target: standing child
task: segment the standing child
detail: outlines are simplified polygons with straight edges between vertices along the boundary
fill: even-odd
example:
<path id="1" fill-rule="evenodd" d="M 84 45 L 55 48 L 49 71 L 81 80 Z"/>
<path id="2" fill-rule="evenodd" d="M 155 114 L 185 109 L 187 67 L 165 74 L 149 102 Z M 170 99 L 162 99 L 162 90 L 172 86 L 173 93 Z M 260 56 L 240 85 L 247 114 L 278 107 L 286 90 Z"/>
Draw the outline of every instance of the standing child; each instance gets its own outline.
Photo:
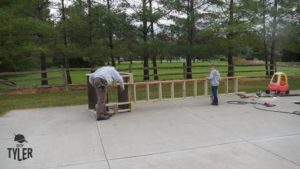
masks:
<path id="1" fill-rule="evenodd" d="M 210 70 L 210 74 L 208 78 L 209 79 L 211 84 L 212 100 L 212 105 L 213 105 L 217 106 L 218 104 L 218 89 L 220 78 L 221 78 L 220 75 L 219 71 L 217 70 L 215 65 L 211 65 Z"/>

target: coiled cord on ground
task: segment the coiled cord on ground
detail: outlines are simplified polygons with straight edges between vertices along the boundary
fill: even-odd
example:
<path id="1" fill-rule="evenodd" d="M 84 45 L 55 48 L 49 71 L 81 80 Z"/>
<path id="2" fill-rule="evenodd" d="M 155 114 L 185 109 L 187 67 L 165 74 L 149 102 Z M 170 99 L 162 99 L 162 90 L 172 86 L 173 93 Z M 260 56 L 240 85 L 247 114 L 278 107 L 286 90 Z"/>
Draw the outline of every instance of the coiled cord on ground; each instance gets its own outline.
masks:
<path id="1" fill-rule="evenodd" d="M 277 105 L 266 103 L 253 102 L 241 101 L 227 101 L 228 104 L 234 104 L 239 105 L 252 104 L 254 108 L 259 110 L 272 112 L 281 113 L 289 114 L 300 115 L 300 111 L 296 111 L 290 112 L 286 111 L 276 110 L 266 109 L 258 107 L 258 105 L 262 105 L 266 107 L 273 107 Z"/>
<path id="2" fill-rule="evenodd" d="M 240 101 L 227 101 L 228 104 L 235 104 L 239 105 L 250 104 L 256 104 L 259 102 L 254 102 Z"/>
<path id="3" fill-rule="evenodd" d="M 266 109 L 258 107 L 255 103 L 253 106 L 255 109 L 266 111 L 280 113 L 292 114 L 296 115 L 300 115 L 300 111 L 294 111 L 290 112 L 286 111 L 276 110 Z"/>

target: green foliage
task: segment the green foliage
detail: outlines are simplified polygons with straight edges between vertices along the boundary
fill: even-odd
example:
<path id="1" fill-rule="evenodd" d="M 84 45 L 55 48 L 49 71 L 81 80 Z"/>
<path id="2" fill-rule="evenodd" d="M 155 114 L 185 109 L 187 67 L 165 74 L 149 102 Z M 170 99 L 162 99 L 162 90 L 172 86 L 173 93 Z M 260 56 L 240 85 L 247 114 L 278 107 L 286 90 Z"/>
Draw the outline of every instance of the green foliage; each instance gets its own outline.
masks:
<path id="1" fill-rule="evenodd" d="M 290 24 L 284 27 L 280 32 L 279 38 L 281 39 L 280 44 L 280 45 L 282 48 L 282 61 L 295 61 L 299 62 L 300 60 L 300 24 L 294 23 L 296 24 Z"/>
<path id="2" fill-rule="evenodd" d="M 0 52 L 0 57 L 1 65 L 0 71 L 12 71 L 25 70 L 29 69 L 38 65 L 37 59 L 38 53 L 42 51 L 46 53 L 50 52 L 49 51 L 49 41 L 53 40 L 53 34 L 55 34 L 52 22 L 45 19 L 49 18 L 49 10 L 47 10 L 46 6 L 49 5 L 46 1 L 32 1 L 32 3 L 27 2 L 19 0 L 7 2 L 5 6 L 1 6 L 0 23 L 0 30 L 1 34 L 0 45 L 1 43 Z M 44 3 L 45 3 L 41 10 L 41 14 L 39 17 L 35 12 L 35 8 Z M 41 36 L 44 38 L 42 43 L 37 36 Z"/>
<path id="3" fill-rule="evenodd" d="M 228 47 L 232 47 L 234 57 L 256 58 L 264 59 L 264 39 L 269 52 L 272 39 L 272 16 L 278 16 L 276 35 L 277 45 L 275 51 L 277 60 L 298 61 L 300 51 L 299 2 L 292 0 L 278 1 L 278 10 L 274 9 L 272 0 L 244 0 L 234 1 L 233 12 L 233 20 L 229 20 L 229 1 L 215 0 L 200 1 L 196 0 L 152 0 L 153 8 L 149 7 L 149 1 L 145 1 L 146 5 L 142 5 L 143 0 L 139 0 L 134 3 L 127 1 L 120 3 L 111 0 L 111 10 L 107 9 L 106 2 L 94 1 L 89 10 L 87 1 L 80 0 L 72 1 L 65 9 L 66 20 L 61 19 L 61 11 L 50 16 L 50 8 L 61 8 L 59 1 L 57 5 L 47 0 L 0 0 L 0 71 L 20 71 L 40 68 L 40 53 L 46 54 L 48 66 L 57 67 L 65 63 L 65 58 L 69 58 L 71 67 L 100 66 L 110 61 L 110 56 L 140 59 L 146 49 L 150 57 L 155 56 L 162 59 L 166 58 L 170 59 L 189 56 L 199 59 L 208 59 L 227 56 Z M 154 23 L 154 37 L 151 36 L 150 23 Z M 266 30 L 263 29 L 263 16 L 266 16 Z M 110 40 L 108 35 L 112 33 L 112 49 L 109 45 Z M 147 27 L 143 29 L 141 21 L 147 22 Z M 147 43 L 144 44 L 144 36 L 147 36 Z M 233 34 L 229 39 L 228 33 Z"/>

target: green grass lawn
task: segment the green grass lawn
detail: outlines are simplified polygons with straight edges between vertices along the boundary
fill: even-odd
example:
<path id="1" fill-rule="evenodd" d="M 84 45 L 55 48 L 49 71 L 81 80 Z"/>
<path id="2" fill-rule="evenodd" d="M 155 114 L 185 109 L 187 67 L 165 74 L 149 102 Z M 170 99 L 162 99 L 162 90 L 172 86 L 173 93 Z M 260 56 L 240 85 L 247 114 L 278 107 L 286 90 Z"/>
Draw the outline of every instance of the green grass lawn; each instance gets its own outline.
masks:
<path id="1" fill-rule="evenodd" d="M 56 93 L 34 94 L 14 95 L 0 95 L 0 116 L 11 110 L 16 109 L 38 108 L 43 107 L 63 106 L 76 105 L 87 104 L 87 91 L 66 91 L 62 92 Z M 254 82 L 244 81 L 239 82 L 239 91 L 253 92 L 261 90 L 265 90 L 269 80 L 265 79 L 266 80 L 252 81 Z M 291 77 L 289 84 L 291 90 L 300 90 L 300 77 Z M 137 87 L 137 96 L 138 100 L 142 99 L 146 99 L 146 87 Z M 150 86 L 150 99 L 158 99 L 158 86 Z M 170 85 L 163 85 L 163 98 L 170 98 Z M 117 93 L 115 89 L 110 89 L 109 100 L 113 102 L 117 101 Z M 182 97 L 182 86 L 178 84 L 179 85 L 175 85 L 175 97 Z M 187 87 L 186 96 L 193 96 L 193 91 L 192 84 L 187 83 Z M 204 86 L 203 82 L 198 82 L 198 95 L 202 95 L 203 93 Z M 224 92 L 224 84 L 225 83 L 221 82 L 219 92 L 222 93 Z M 229 92 L 233 92 L 233 80 L 229 84 Z"/>
<path id="2" fill-rule="evenodd" d="M 159 76 L 159 80 L 183 79 L 183 75 L 164 75 L 162 74 L 177 73 L 183 73 L 182 62 L 176 62 L 168 63 L 164 62 L 162 63 L 158 63 L 158 71 Z M 40 77 L 40 74 L 34 73 L 36 74 L 30 74 L 14 76 L 6 76 L 9 80 L 13 81 L 18 80 L 35 79 L 31 81 L 16 81 L 17 86 L 33 86 L 40 85 L 40 81 L 36 79 Z M 208 66 L 206 67 L 199 67 L 193 68 L 193 72 L 198 73 L 202 73 L 193 75 L 193 78 L 203 78 L 207 76 L 209 71 L 209 65 L 213 64 L 218 65 L 227 65 L 227 62 L 223 62 L 217 61 L 219 62 L 199 62 L 193 63 L 193 66 Z M 265 74 L 263 66 L 255 66 L 251 67 L 236 67 L 236 71 L 242 71 L 257 70 L 260 72 L 237 72 L 235 76 L 248 76 L 246 77 L 253 76 L 251 77 L 260 76 L 264 76 Z M 71 76 L 73 84 L 86 84 L 86 74 L 90 72 L 86 71 L 71 71 Z M 48 81 L 50 85 L 59 85 L 63 84 L 62 76 L 62 72 L 60 70 L 56 71 L 49 69 L 48 78 L 60 78 L 58 79 L 51 79 Z M 290 67 L 278 67 L 278 71 L 286 72 L 290 76 L 300 76 L 300 68 Z M 143 70 L 133 70 L 132 72 L 134 75 L 134 81 L 142 81 Z M 128 69 L 130 63 L 126 62 L 122 62 L 122 64 L 115 66 L 119 69 Z M 218 69 L 222 72 L 220 76 L 226 76 L 226 73 L 227 67 L 219 67 Z M 141 68 L 143 65 L 139 62 L 135 62 L 132 66 L 132 68 Z M 182 67 L 177 69 L 159 69 L 161 67 Z M 0 93 L 8 88 L 0 84 Z M 153 80 L 153 70 L 149 70 L 151 76 L 149 80 Z"/>
<path id="3" fill-rule="evenodd" d="M 0 115 L 14 109 L 20 109 L 44 107 L 61 106 L 74 105 L 87 104 L 87 96 L 86 91 L 66 91 L 62 92 L 56 93 L 34 94 L 14 95 L 0 95 Z M 269 78 L 264 80 L 241 82 L 239 84 L 239 91 L 254 92 L 260 90 L 264 90 L 269 82 Z M 300 89 L 300 68 L 279 67 L 278 71 L 286 72 L 290 77 L 289 83 L 291 91 L 292 90 Z M 204 74 L 194 75 L 193 78 L 203 78 L 207 76 L 209 70 L 208 66 L 212 64 L 219 65 L 226 65 L 226 62 L 197 62 L 192 65 L 204 65 L 208 67 L 194 68 L 192 72 L 205 72 Z M 73 84 L 86 84 L 86 74 L 89 71 L 72 71 L 71 73 Z M 21 75 L 8 77 L 11 80 L 17 80 L 39 78 L 40 74 L 30 74 L 28 75 Z M 146 87 L 137 87 L 137 99 L 146 99 Z M 158 63 L 158 67 L 173 67 L 182 66 L 182 62 L 164 63 Z M 159 69 L 158 74 L 174 73 L 178 73 L 182 72 L 182 68 L 180 69 Z M 158 86 L 150 86 L 150 98 L 154 99 L 158 98 Z M 36 81 L 24 82 L 17 82 L 17 86 L 26 86 L 39 85 L 41 81 L 35 80 Z M 237 73 L 236 76 L 264 76 L 264 71 L 251 73 Z M 264 66 L 254 67 L 237 67 L 236 71 L 245 70 L 264 70 Z M 173 76 L 160 76 L 159 80 L 176 79 L 183 79 L 183 75 L 177 75 Z M 169 98 L 170 94 L 169 85 L 163 85 L 163 98 Z M 182 93 L 182 85 L 175 85 L 175 97 L 181 97 Z M 112 89 L 109 98 L 112 102 L 117 100 L 117 92 Z M 48 77 L 54 78 L 57 77 L 62 77 L 62 72 L 54 72 L 48 73 Z M 187 84 L 187 96 L 193 96 L 193 91 L 192 84 Z M 198 87 L 198 95 L 203 94 L 203 82 L 199 82 Z M 49 80 L 49 84 L 62 84 L 62 80 L 58 79 Z M 128 63 L 123 63 L 116 66 L 120 69 L 128 68 Z M 143 74 L 142 70 L 133 70 L 134 75 L 141 75 Z M 136 62 L 131 68 L 142 67 L 141 62 Z M 220 83 L 220 93 L 224 92 L 224 83 Z M 233 82 L 230 82 L 229 92 L 233 92 Z M 142 77 L 135 76 L 134 81 L 142 81 Z M 226 71 L 226 67 L 220 67 L 219 71 Z M 8 89 L 2 86 L 2 90 L 6 90 Z M 223 77 L 227 75 L 223 73 L 221 74 Z M 151 69 L 149 74 L 153 74 Z M 1 92 L 1 85 L 0 87 L 0 94 Z"/>
<path id="4" fill-rule="evenodd" d="M 15 109 L 20 109 L 35 108 L 44 107 L 61 106 L 74 105 L 78 105 L 87 103 L 87 96 L 86 91 L 71 91 L 69 92 L 52 93 L 42 94 L 35 94 L 13 95 L 0 95 L 0 115 L 3 114 L 8 111 Z"/>

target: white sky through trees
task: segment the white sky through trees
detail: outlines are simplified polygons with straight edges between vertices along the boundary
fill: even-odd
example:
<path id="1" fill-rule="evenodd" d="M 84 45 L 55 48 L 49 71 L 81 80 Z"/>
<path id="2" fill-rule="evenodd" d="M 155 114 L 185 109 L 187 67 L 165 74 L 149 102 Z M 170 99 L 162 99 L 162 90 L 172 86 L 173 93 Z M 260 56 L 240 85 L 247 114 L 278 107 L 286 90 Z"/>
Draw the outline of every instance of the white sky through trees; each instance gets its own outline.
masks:
<path id="1" fill-rule="evenodd" d="M 60 20 L 60 13 L 59 11 L 61 7 L 61 0 L 50 0 L 51 4 L 50 8 L 50 12 L 52 20 L 56 21 L 56 22 Z M 174 22 L 172 20 L 168 19 L 165 17 L 162 18 L 158 20 L 158 24 L 165 25 L 167 25 L 174 24 Z M 127 0 L 128 3 L 130 3 L 130 5 L 141 5 L 141 0 Z M 64 0 L 65 6 L 66 7 L 67 7 L 77 0 Z M 135 11 L 131 8 L 129 7 L 125 9 L 125 10 L 128 15 L 135 13 Z M 101 4 L 106 5 L 106 0 L 92 0 L 93 3 L 97 3 Z M 153 1 L 152 8 L 153 6 L 154 11 L 158 8 L 162 8 L 162 6 Z M 161 31 L 159 30 L 161 30 L 155 22 L 154 24 L 154 29 L 156 33 Z M 123 0 L 111 0 L 113 5 L 118 4 L 118 3 Z M 132 23 L 135 24 L 133 25 L 139 26 L 143 23 L 142 22 L 136 21 Z M 83 1 L 85 2 L 87 0 Z"/>

